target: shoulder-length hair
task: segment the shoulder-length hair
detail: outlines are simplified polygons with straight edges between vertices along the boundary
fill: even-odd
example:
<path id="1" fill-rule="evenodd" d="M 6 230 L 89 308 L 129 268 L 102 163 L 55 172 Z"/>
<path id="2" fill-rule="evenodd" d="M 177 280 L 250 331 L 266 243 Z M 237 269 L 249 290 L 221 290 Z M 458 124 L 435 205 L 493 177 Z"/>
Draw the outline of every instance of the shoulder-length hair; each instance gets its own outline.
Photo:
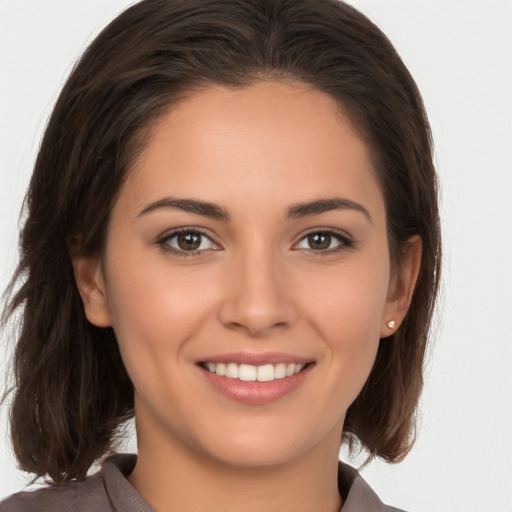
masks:
<path id="1" fill-rule="evenodd" d="M 109 451 L 119 426 L 134 414 L 133 386 L 125 370 L 112 328 L 97 328 L 86 319 L 73 274 L 70 253 L 97 254 L 103 250 L 112 205 L 135 156 L 144 147 L 147 128 L 175 102 L 209 83 L 241 88 L 259 80 L 287 78 L 304 82 L 336 99 L 368 145 L 385 201 L 391 262 L 395 270 L 409 238 L 418 234 L 422 240 L 421 268 L 409 312 L 397 332 L 380 343 L 377 358 L 365 387 L 347 412 L 343 440 L 366 448 L 370 458 L 377 456 L 393 463 L 403 458 L 411 448 L 414 437 L 415 413 L 423 382 L 422 370 L 440 273 L 440 237 L 435 170 L 433 166 L 430 128 L 417 86 L 386 36 L 360 12 L 338 0 L 145 0 L 127 9 L 100 33 L 76 64 L 56 103 L 41 144 L 25 202 L 26 218 L 20 239 L 21 259 L 10 286 L 10 301 L 4 313 L 4 322 L 19 310 L 21 319 L 14 359 L 14 393 L 10 421 L 14 449 L 21 468 L 57 482 L 84 478 L 91 464 Z"/>

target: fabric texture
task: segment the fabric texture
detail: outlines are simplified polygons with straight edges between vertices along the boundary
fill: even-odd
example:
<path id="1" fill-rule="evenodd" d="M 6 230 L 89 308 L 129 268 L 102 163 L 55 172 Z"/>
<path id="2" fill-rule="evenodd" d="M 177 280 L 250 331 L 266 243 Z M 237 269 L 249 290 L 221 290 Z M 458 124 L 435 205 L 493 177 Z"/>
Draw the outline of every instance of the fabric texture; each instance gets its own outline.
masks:
<path id="1" fill-rule="evenodd" d="M 154 510 L 142 497 L 129 482 L 126 477 L 130 474 L 135 466 L 137 459 L 136 455 L 128 454 L 118 454 L 107 459 L 100 472 L 87 478 L 83 481 L 70 483 L 59 487 L 48 487 L 37 490 L 17 493 L 1 502 L 0 507 L 0 512 L 154 512 Z M 338 480 L 339 488 L 343 501 L 341 512 L 405 512 L 398 509 L 384 505 L 375 493 L 361 476 L 357 470 L 346 464 L 339 462 Z"/>

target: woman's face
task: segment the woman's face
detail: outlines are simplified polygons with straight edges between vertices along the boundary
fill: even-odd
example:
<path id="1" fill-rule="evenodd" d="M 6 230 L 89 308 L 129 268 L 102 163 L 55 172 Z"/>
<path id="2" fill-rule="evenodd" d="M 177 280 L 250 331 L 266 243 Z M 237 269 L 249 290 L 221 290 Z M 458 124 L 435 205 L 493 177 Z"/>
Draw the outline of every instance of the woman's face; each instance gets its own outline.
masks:
<path id="1" fill-rule="evenodd" d="M 385 323 L 397 316 L 390 271 L 384 202 L 371 165 L 367 147 L 329 96 L 298 83 L 263 82 L 239 90 L 216 86 L 196 93 L 173 108 L 153 126 L 150 139 L 124 184 L 112 212 L 105 253 L 101 261 L 94 264 L 89 292 L 79 282 L 89 319 L 98 325 L 113 325 L 127 371 L 134 382 L 139 449 L 162 451 L 170 447 L 239 466 L 268 465 L 289 461 L 308 452 L 339 446 L 345 413 L 362 388 L 372 368 L 380 338 L 392 333 Z"/>

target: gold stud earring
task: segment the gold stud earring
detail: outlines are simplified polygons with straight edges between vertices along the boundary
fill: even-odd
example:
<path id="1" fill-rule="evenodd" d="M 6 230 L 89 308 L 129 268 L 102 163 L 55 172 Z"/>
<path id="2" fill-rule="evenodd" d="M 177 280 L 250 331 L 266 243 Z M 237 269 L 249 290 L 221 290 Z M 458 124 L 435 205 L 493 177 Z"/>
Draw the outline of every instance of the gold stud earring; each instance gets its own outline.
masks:
<path id="1" fill-rule="evenodd" d="M 394 329 L 395 325 L 395 321 L 393 320 L 391 320 L 387 322 L 387 327 L 390 329 Z"/>

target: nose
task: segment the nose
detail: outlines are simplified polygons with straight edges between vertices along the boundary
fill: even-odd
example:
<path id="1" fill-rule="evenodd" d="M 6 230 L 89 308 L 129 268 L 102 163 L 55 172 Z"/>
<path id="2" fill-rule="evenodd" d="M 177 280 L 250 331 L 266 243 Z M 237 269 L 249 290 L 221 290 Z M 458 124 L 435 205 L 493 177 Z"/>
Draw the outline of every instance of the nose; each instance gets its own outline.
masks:
<path id="1" fill-rule="evenodd" d="M 250 254 L 240 254 L 230 267 L 226 282 L 225 293 L 220 310 L 220 320 L 226 328 L 243 331 L 252 337 L 264 337 L 273 331 L 289 327 L 297 320 L 297 312 L 293 302 L 293 295 L 290 282 L 287 283 L 283 266 L 269 251 L 265 255 L 261 250 L 256 253 L 249 251 Z"/>

